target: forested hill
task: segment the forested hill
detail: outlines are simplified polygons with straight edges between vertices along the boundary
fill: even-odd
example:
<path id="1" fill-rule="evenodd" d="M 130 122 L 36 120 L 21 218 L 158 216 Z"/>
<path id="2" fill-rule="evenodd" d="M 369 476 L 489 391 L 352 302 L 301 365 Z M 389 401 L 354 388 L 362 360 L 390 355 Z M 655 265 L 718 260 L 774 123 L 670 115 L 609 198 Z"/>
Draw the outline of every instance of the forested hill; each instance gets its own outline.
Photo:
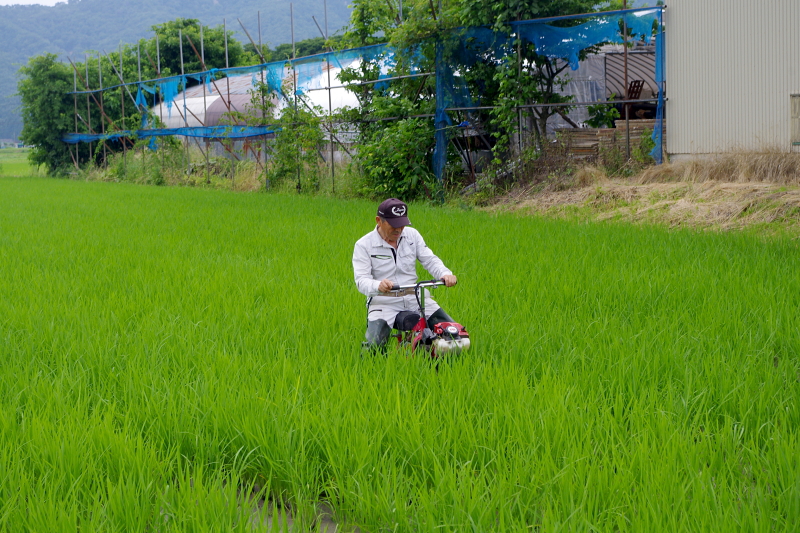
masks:
<path id="1" fill-rule="evenodd" d="M 272 47 L 291 41 L 290 3 L 293 4 L 295 40 L 320 36 L 312 18 L 313 14 L 322 27 L 324 23 L 324 0 L 271 0 L 260 2 L 252 0 L 140 0 L 123 2 L 112 0 L 70 0 L 52 7 L 37 5 L 0 6 L 0 103 L 0 138 L 15 138 L 23 128 L 18 111 L 18 98 L 12 96 L 16 91 L 17 69 L 31 57 L 45 52 L 82 59 L 86 51 L 113 50 L 121 43 L 135 43 L 138 39 L 153 37 L 151 27 L 179 17 L 199 19 L 203 25 L 213 26 L 222 25 L 225 18 L 229 29 L 237 32 L 237 38 L 243 43 L 249 42 L 236 19 L 241 19 L 254 39 L 258 39 L 258 14 L 260 10 L 262 41 Z M 331 35 L 348 23 L 350 12 L 347 0 L 327 0 L 328 26 Z"/>

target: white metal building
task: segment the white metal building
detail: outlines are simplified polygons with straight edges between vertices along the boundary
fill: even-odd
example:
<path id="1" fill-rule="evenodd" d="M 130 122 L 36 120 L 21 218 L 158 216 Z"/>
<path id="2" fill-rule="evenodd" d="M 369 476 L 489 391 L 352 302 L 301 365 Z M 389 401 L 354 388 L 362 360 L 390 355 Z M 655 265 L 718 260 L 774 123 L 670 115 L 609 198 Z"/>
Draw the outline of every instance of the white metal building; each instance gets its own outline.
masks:
<path id="1" fill-rule="evenodd" d="M 664 15 L 666 31 L 666 94 L 667 152 L 675 156 L 720 153 L 734 151 L 763 151 L 800 152 L 800 0 L 670 0 Z"/>
<path id="2" fill-rule="evenodd" d="M 259 73 L 255 75 L 248 74 L 223 78 L 206 86 L 198 85 L 176 95 L 170 105 L 160 103 L 150 109 L 169 128 L 212 126 L 228 123 L 225 119 L 229 112 L 228 103 L 233 111 L 260 114 L 251 108 L 251 101 L 254 82 L 258 81 Z M 312 78 L 305 88 L 309 105 L 318 106 L 327 112 L 330 103 L 334 112 L 345 106 L 354 107 L 359 104 L 356 96 L 342 87 L 338 75 L 341 69 L 332 69 L 331 81 L 332 85 L 330 102 L 326 91 L 318 89 L 327 86 L 327 73 Z M 276 111 L 288 104 L 282 99 L 274 95 L 272 99 Z M 285 76 L 290 77 L 287 72 Z"/>

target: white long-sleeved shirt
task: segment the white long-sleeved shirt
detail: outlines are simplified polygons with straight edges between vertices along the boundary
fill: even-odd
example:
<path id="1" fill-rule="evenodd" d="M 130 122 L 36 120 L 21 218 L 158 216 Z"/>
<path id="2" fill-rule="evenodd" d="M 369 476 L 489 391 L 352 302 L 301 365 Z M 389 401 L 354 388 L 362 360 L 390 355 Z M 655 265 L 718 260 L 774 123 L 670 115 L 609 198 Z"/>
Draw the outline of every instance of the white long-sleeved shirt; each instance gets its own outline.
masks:
<path id="1" fill-rule="evenodd" d="M 355 281 L 359 292 L 369 297 L 379 295 L 378 286 L 383 279 L 389 279 L 398 285 L 409 285 L 417 282 L 416 263 L 418 259 L 423 266 L 436 280 L 452 273 L 443 263 L 427 246 L 420 233 L 415 228 L 405 227 L 398 241 L 398 245 L 396 250 L 379 235 L 376 225 L 374 230 L 357 241 L 355 245 L 352 259 Z"/>

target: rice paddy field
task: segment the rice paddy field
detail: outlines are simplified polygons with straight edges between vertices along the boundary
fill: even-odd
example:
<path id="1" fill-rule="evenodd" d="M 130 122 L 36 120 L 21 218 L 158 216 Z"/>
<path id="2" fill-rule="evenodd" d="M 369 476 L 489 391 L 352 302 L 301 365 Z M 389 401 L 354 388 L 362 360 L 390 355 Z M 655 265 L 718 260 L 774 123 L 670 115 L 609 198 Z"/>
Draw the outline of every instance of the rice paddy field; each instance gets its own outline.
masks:
<path id="1" fill-rule="evenodd" d="M 373 228 L 373 202 L 31 178 L 0 178 L 0 531 L 267 531 L 262 515 L 272 508 L 272 530 L 320 531 L 320 508 L 327 508 L 341 531 L 648 531 L 796 531 L 800 520 L 800 251 L 797 240 L 746 233 L 707 233 L 618 224 L 592 224 L 411 205 L 411 221 L 460 280 L 456 288 L 436 290 L 435 299 L 471 331 L 473 350 L 433 366 L 428 360 L 391 349 L 385 358 L 360 356 L 365 320 L 364 299 L 355 289 L 350 261 L 354 242 Z"/>
<path id="2" fill-rule="evenodd" d="M 40 169 L 32 166 L 28 160 L 28 154 L 29 150 L 26 148 L 0 148 L 0 176 L 22 176 L 37 175 Z"/>

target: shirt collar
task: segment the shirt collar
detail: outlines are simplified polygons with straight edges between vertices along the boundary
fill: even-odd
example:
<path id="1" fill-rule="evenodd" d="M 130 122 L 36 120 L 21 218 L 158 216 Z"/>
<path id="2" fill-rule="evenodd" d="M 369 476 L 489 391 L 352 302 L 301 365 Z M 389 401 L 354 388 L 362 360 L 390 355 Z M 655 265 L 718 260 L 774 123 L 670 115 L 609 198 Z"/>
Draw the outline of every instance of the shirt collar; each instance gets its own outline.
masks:
<path id="1" fill-rule="evenodd" d="M 389 248 L 393 248 L 389 243 L 384 240 L 379 233 L 377 223 L 375 227 L 372 233 L 373 233 L 373 239 L 382 246 Z M 404 239 L 405 235 L 405 230 L 401 234 L 398 240 L 398 249 Z"/>

